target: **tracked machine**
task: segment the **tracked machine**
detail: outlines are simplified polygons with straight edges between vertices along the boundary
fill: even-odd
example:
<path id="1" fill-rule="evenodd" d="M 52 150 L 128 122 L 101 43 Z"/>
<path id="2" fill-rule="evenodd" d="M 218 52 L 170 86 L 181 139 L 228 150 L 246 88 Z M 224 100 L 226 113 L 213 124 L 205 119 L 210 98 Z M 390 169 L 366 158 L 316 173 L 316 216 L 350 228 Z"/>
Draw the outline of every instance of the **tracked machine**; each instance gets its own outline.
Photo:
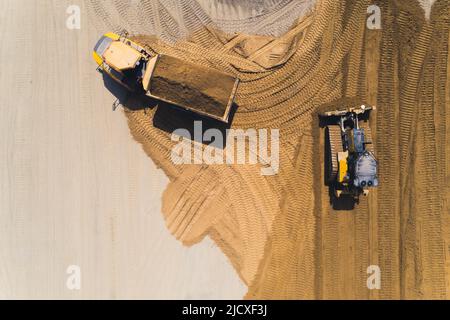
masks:
<path id="1" fill-rule="evenodd" d="M 326 179 L 329 186 L 334 191 L 334 195 L 338 198 L 345 196 L 352 197 L 357 202 L 361 194 L 367 197 L 370 188 L 377 187 L 379 182 L 377 174 L 378 170 L 378 163 L 374 153 L 371 132 L 369 124 L 370 111 L 375 109 L 375 107 L 364 105 L 357 107 L 342 108 L 338 110 L 328 111 L 320 113 L 321 120 L 326 124 L 325 129 L 325 169 Z"/>

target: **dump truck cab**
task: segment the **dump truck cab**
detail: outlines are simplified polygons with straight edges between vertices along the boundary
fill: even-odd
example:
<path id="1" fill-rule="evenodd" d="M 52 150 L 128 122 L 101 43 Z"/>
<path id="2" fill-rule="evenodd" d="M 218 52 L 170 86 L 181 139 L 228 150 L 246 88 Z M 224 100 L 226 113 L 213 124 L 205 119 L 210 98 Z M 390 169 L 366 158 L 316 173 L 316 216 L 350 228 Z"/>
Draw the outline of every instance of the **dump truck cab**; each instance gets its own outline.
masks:
<path id="1" fill-rule="evenodd" d="M 122 36 L 112 33 L 107 33 L 101 37 L 94 48 L 93 57 L 98 65 L 98 70 L 104 72 L 114 80 L 121 84 L 127 89 L 134 92 L 142 89 L 141 83 L 149 56 L 144 49 L 130 40 Z"/>

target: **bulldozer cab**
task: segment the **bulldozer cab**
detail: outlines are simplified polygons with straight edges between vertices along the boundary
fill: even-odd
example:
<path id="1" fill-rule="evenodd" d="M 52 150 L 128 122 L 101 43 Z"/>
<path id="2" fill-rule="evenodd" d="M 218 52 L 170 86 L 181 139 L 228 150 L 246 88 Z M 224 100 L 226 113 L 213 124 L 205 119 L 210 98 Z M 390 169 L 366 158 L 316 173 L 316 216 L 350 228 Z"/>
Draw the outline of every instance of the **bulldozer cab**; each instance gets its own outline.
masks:
<path id="1" fill-rule="evenodd" d="M 348 148 L 350 153 L 360 153 L 364 152 L 365 148 L 365 140 L 364 129 L 358 129 L 354 128 L 356 129 L 351 129 L 347 130 L 348 142 Z"/>

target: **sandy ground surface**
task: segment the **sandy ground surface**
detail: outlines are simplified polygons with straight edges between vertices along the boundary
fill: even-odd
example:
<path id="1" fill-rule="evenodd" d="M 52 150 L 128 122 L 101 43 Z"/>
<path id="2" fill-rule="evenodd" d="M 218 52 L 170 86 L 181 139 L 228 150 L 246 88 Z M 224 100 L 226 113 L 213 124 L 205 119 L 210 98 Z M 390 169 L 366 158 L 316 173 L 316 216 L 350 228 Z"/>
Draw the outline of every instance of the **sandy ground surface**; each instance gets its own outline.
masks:
<path id="1" fill-rule="evenodd" d="M 242 298 L 246 290 L 229 263 L 212 241 L 207 240 L 191 248 L 184 247 L 172 237 L 165 226 L 161 210 L 161 194 L 168 181 L 164 175 L 144 153 L 139 145 L 131 139 L 125 118 L 119 112 L 111 113 L 111 103 L 115 100 L 105 89 L 101 78 L 96 72 L 90 53 L 98 37 L 107 30 L 96 29 L 88 17 L 82 1 L 20 0 L 1 0 L 0 5 L 0 32 L 2 39 L 0 50 L 0 136 L 0 230 L 0 298 L 219 298 Z M 81 291 L 71 291 L 66 288 L 66 268 L 71 265 L 80 265 L 82 285 Z M 70 30 L 65 27 L 67 6 L 74 4 L 81 7 L 81 30 Z"/>
<path id="2" fill-rule="evenodd" d="M 393 299 L 448 298 L 450 290 L 449 173 L 449 111 L 450 100 L 449 57 L 448 2 L 438 0 L 430 13 L 432 0 L 419 2 L 425 7 L 405 0 L 381 2 L 385 28 L 366 32 L 366 11 L 372 0 L 342 1 L 320 0 L 314 13 L 299 20 L 293 30 L 262 49 L 255 48 L 253 34 L 224 39 L 202 25 L 211 21 L 194 0 L 136 1 L 134 6 L 114 1 L 90 2 L 88 17 L 99 17 L 92 25 L 85 21 L 80 32 L 64 29 L 66 3 L 56 1 L 20 7 L 21 2 L 3 1 L 4 19 L 0 31 L 8 45 L 1 48 L 3 133 L 1 179 L 1 234 L 0 293 L 6 297 L 221 297 L 241 297 L 245 290 L 209 238 L 213 238 L 249 289 L 246 298 Z M 236 101 L 239 107 L 231 125 L 235 128 L 282 128 L 279 175 L 262 178 L 259 166 L 176 166 L 168 159 L 172 145 L 169 128 L 188 126 L 196 117 L 168 108 L 133 109 L 125 114 L 133 137 L 142 144 L 146 153 L 164 170 L 167 180 L 132 141 L 123 116 L 109 112 L 111 98 L 93 69 L 89 53 L 100 31 L 123 29 L 136 33 L 154 32 L 170 42 L 190 32 L 189 40 L 168 44 L 155 41 L 154 37 L 139 37 L 141 43 L 150 49 L 240 76 L 242 83 Z M 372 116 L 371 125 L 380 166 L 380 187 L 351 210 L 330 204 L 328 190 L 323 184 L 323 132 L 319 131 L 314 112 L 318 107 L 342 97 L 362 97 L 379 108 Z M 277 23 L 309 11 L 302 1 L 274 0 L 253 19 L 247 6 L 233 11 L 223 20 L 217 19 L 227 8 L 207 8 L 223 30 L 240 29 L 273 36 L 291 25 Z M 66 266 L 79 263 L 85 278 L 83 291 L 73 293 L 64 288 Z M 382 290 L 367 290 L 367 266 L 380 266 Z M 16 20 L 24 21 L 19 33 L 15 28 Z M 170 179 L 160 207 L 161 191 Z M 197 245 L 185 250 L 174 238 L 186 245 Z M 282 61 L 286 62 L 281 69 L 270 69 Z M 290 42 L 295 51 L 285 49 Z M 161 210 L 168 230 L 162 224 Z M 276 58 L 261 60 L 262 55 Z M 241 20 L 232 20 L 232 12 Z M 431 20 L 425 23 L 424 12 Z"/>
<path id="3" fill-rule="evenodd" d="M 448 155 L 449 88 L 448 83 L 448 1 L 436 1 L 428 22 L 419 3 L 402 0 L 377 2 L 381 6 L 383 30 L 367 29 L 367 9 L 373 2 L 368 0 L 341 1 L 321 0 L 312 14 L 304 17 L 287 33 L 260 49 L 256 47 L 248 58 L 240 49 L 253 35 L 240 34 L 233 38 L 223 39 L 209 28 L 201 28 L 203 12 L 192 0 L 180 0 L 182 10 L 166 10 L 171 1 L 158 0 L 154 11 L 144 12 L 139 16 L 150 16 L 150 24 L 159 25 L 161 21 L 167 22 L 167 29 L 177 31 L 177 26 L 190 25 L 190 31 L 196 29 L 188 38 L 170 45 L 145 36 L 136 38 L 151 50 L 237 75 L 241 82 L 236 98 L 238 108 L 232 123 L 232 128 L 280 128 L 280 172 L 274 177 L 262 177 L 257 166 L 249 165 L 211 166 L 175 166 L 169 157 L 173 145 L 168 128 L 188 127 L 196 118 L 193 114 L 179 113 L 168 107 L 141 105 L 150 109 L 126 112 L 133 138 L 141 142 L 149 156 L 162 167 L 171 182 L 164 194 L 162 210 L 171 233 L 186 245 L 198 244 L 206 234 L 216 241 L 250 289 L 246 298 L 397 299 L 449 298 L 449 274 Z M 330 201 L 329 190 L 323 185 L 323 133 L 319 128 L 316 110 L 343 97 L 355 97 L 378 107 L 371 120 L 375 151 L 379 160 L 380 186 L 357 205 L 348 201 Z M 379 266 L 382 289 L 370 290 L 367 284 L 369 266 Z M 279 69 L 250 57 L 275 54 L 286 61 Z M 285 12 L 278 10 L 265 15 L 266 27 Z M 284 50 L 272 51 L 289 42 L 296 48 L 294 53 Z M 118 6 L 116 12 L 127 12 L 126 8 Z M 111 14 L 102 14 L 106 22 Z"/>

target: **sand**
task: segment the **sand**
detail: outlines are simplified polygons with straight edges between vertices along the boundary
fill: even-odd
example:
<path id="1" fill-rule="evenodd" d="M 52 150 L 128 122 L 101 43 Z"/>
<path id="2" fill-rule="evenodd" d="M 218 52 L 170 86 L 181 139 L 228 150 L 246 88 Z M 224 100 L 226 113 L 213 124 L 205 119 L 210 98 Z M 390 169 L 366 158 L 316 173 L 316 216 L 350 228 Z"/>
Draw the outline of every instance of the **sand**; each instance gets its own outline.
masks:
<path id="1" fill-rule="evenodd" d="M 298 22 L 313 20 L 297 31 L 306 34 L 296 44 L 296 52 L 281 51 L 288 57 L 284 65 L 262 65 L 241 55 L 238 46 L 247 36 L 226 39 L 210 28 L 199 29 L 186 40 L 168 44 L 151 38 L 139 37 L 140 42 L 153 50 L 236 75 L 242 80 L 236 101 L 239 107 L 232 122 L 232 128 L 281 128 L 281 172 L 275 177 L 260 177 L 257 166 L 175 166 L 169 158 L 171 148 L 170 133 L 159 128 L 182 127 L 193 121 L 191 116 L 184 114 L 172 114 L 164 108 L 154 108 L 150 111 L 130 110 L 126 114 L 133 137 L 141 144 L 146 152 L 164 171 L 171 182 L 163 197 L 163 212 L 170 232 L 185 245 L 200 243 L 205 236 L 211 236 L 227 256 L 242 279 L 250 287 L 246 298 L 281 299 L 352 299 L 398 299 L 449 298 L 449 289 L 448 174 L 448 57 L 449 33 L 447 19 L 449 10 L 447 1 L 437 1 L 428 23 L 420 4 L 407 1 L 381 2 L 384 22 L 382 31 L 367 31 L 365 13 L 370 1 L 339 2 L 322 0 L 318 2 L 316 11 Z M 316 111 L 322 106 L 343 97 L 357 97 L 378 107 L 371 121 L 375 150 L 380 162 L 380 187 L 357 205 L 330 204 L 329 191 L 323 184 L 323 132 L 319 129 Z M 381 272 L 381 290 L 371 291 L 366 286 L 368 266 L 379 265 Z"/>
<path id="2" fill-rule="evenodd" d="M 2 200 L 0 285 L 4 297 L 143 297 L 218 297 L 218 287 L 223 297 L 241 295 L 253 299 L 399 299 L 450 298 L 449 131 L 450 79 L 448 1 L 436 0 L 427 22 L 423 7 L 408 0 L 378 1 L 383 13 L 383 31 L 366 31 L 366 9 L 372 1 L 318 1 L 313 14 L 299 1 L 272 1 L 256 20 L 243 8 L 237 21 L 230 16 L 223 20 L 211 19 L 194 0 L 167 1 L 139 1 L 137 8 L 116 2 L 88 1 L 87 11 L 93 30 L 127 29 L 150 49 L 234 75 L 242 79 L 236 102 L 239 106 L 231 124 L 233 128 L 276 128 L 281 130 L 279 175 L 263 178 L 258 165 L 207 166 L 203 165 L 174 165 L 170 159 L 170 128 L 190 127 L 196 116 L 163 107 L 136 104 L 124 113 L 130 131 L 121 115 L 105 112 L 111 99 L 94 73 L 86 54 L 97 36 L 79 34 L 70 42 L 66 30 L 55 28 L 58 16 L 48 14 L 51 5 L 17 11 L 16 2 L 5 2 L 26 24 L 20 36 L 13 36 L 13 20 L 1 25 L 7 40 L 16 48 L 29 47 L 12 55 L 2 46 L 2 60 L 22 61 L 36 47 L 33 58 L 16 71 L 13 64 L 4 63 L 2 75 L 2 106 L 8 106 L 1 124 L 7 138 L 1 150 L 8 159 L 1 168 Z M 378 107 L 371 120 L 375 151 L 380 162 L 380 187 L 353 209 L 330 205 L 328 190 L 323 183 L 323 132 L 319 129 L 316 110 L 342 97 L 358 97 Z M 74 264 L 74 255 L 87 270 L 87 288 L 78 293 L 67 292 L 60 280 L 65 278 L 61 265 Z M 369 290 L 366 285 L 368 266 L 377 264 L 381 270 L 381 290 Z M 252 34 L 226 38 L 221 30 L 241 29 L 252 24 Z M 59 50 L 52 50 L 30 44 L 31 39 L 43 39 Z M 275 40 L 273 48 L 262 53 L 257 44 Z M 248 291 L 243 288 L 225 261 L 225 256 Z M 53 64 L 38 68 L 48 53 Z M 273 60 L 265 58 L 276 48 L 281 48 Z M 58 83 L 60 90 L 46 91 L 51 83 Z M 155 31 L 162 41 L 144 36 Z M 224 252 L 213 251 L 211 240 Z M 67 50 L 73 60 L 58 54 Z M 144 151 L 163 172 L 158 172 Z M 251 39 L 254 33 L 261 34 L 256 42 Z M 300 27 L 288 33 L 294 22 Z M 76 67 L 67 67 L 67 61 L 74 61 Z M 173 261 L 179 252 L 185 259 Z M 50 72 L 65 67 L 66 73 Z M 160 206 L 159 197 L 167 181 Z M 63 11 L 59 4 L 52 8 Z"/>
<path id="3" fill-rule="evenodd" d="M 0 239 L 0 298 L 65 299 L 79 298 L 196 299 L 237 299 L 242 297 L 246 290 L 229 263 L 212 241 L 208 240 L 193 248 L 185 248 L 172 237 L 165 226 L 161 209 L 161 195 L 169 181 L 130 137 L 126 121 L 121 111 L 111 112 L 111 105 L 115 98 L 107 91 L 91 57 L 92 49 L 101 34 L 110 30 L 98 28 L 88 15 L 86 6 L 80 1 L 0 0 L 0 32 L 2 36 L 2 45 L 0 49 L 0 128 L 1 132 L 0 147 Z M 67 7 L 73 4 L 81 6 L 81 30 L 67 30 L 65 24 Z M 81 269 L 81 291 L 69 291 L 66 286 L 66 269 L 71 265 L 79 265 Z"/>
<path id="4" fill-rule="evenodd" d="M 179 106 L 192 108 L 192 109 L 212 116 L 225 121 L 228 117 L 227 113 L 231 106 L 236 84 L 236 79 L 226 74 L 217 72 L 213 69 L 205 68 L 199 68 L 194 64 L 188 64 L 185 62 L 169 56 L 160 55 L 157 62 L 151 78 L 149 89 L 152 95 L 164 100 L 172 102 Z"/>

